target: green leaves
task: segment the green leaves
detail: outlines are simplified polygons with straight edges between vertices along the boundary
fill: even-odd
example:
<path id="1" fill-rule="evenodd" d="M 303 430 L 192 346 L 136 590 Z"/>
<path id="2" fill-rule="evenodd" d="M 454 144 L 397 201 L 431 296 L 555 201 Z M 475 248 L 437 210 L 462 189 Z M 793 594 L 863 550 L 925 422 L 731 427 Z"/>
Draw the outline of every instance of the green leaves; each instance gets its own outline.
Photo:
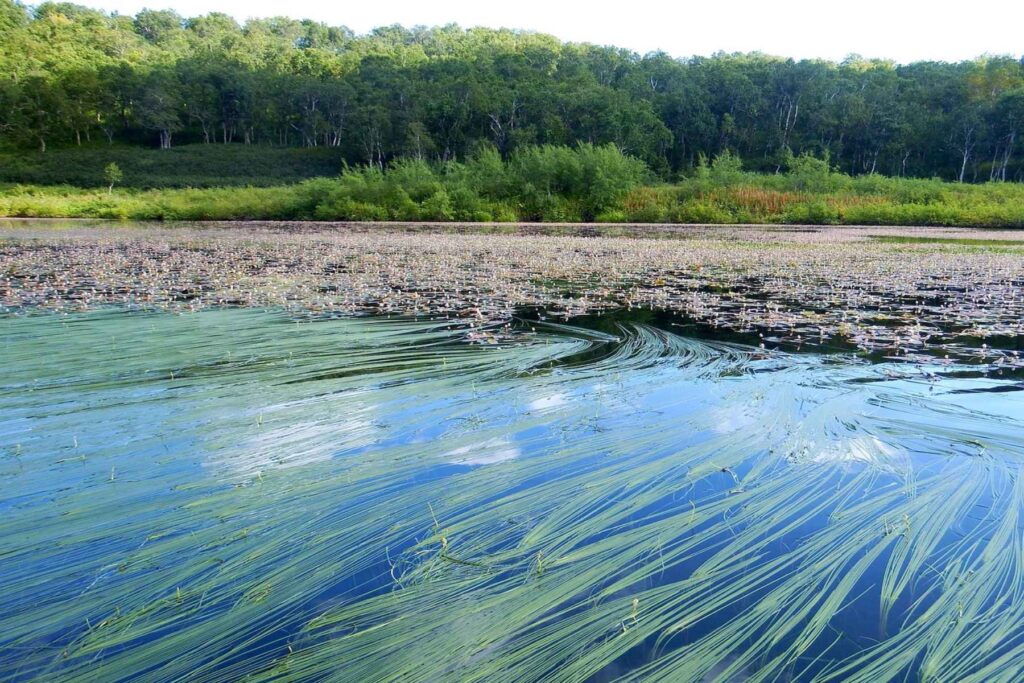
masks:
<path id="1" fill-rule="evenodd" d="M 109 188 L 108 192 L 112 192 L 114 186 L 122 181 L 124 176 L 119 166 L 114 162 L 109 162 L 104 168 L 104 179 L 108 184 Z"/>
<path id="2" fill-rule="evenodd" d="M 825 157 L 845 173 L 1010 181 L 1022 178 L 1020 92 L 1024 85 L 1024 67 L 1013 57 L 985 57 L 957 64 L 927 63 L 898 66 L 885 61 L 855 58 L 836 63 L 747 54 L 675 59 L 662 52 L 641 56 L 613 47 L 564 43 L 551 36 L 515 30 L 382 27 L 359 37 L 347 28 L 285 18 L 253 19 L 241 25 L 220 12 L 186 19 L 171 11 L 142 10 L 132 18 L 61 3 L 45 3 L 31 11 L 11 0 L 0 0 L 0 143 L 22 149 L 87 145 L 98 140 L 144 146 L 215 142 L 336 149 L 339 159 L 384 167 L 402 156 L 438 162 L 468 159 L 481 144 L 494 145 L 505 160 L 531 145 L 614 147 L 668 179 L 698 169 L 701 154 L 710 159 L 732 150 L 746 160 L 748 170 L 780 172 L 789 152 Z M 529 210 L 595 216 L 610 209 L 604 200 L 583 199 Z"/>

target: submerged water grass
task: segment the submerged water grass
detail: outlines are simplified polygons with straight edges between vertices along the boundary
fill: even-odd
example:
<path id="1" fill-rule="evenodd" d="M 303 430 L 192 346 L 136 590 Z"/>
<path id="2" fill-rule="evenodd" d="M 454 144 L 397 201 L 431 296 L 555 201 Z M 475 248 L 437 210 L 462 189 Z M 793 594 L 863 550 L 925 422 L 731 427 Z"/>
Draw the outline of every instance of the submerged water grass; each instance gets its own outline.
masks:
<path id="1" fill-rule="evenodd" d="M 237 309 L 178 315 L 102 311 L 0 319 L 0 474 L 4 523 L 0 544 L 0 678 L 7 680 L 379 681 L 682 680 L 1017 680 L 1024 669 L 1023 402 L 1014 380 L 960 375 L 957 368 L 868 365 L 848 357 L 795 356 L 681 337 L 645 325 L 621 326 L 613 334 L 537 323 L 505 327 L 386 319 L 294 319 L 282 313 Z"/>

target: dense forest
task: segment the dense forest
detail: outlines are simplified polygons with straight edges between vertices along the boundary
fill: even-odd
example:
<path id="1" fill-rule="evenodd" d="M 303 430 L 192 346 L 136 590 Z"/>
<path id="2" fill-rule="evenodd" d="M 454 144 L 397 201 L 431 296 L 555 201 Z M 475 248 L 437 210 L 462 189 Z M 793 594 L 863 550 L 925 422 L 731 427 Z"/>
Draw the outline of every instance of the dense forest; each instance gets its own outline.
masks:
<path id="1" fill-rule="evenodd" d="M 903 65 L 852 56 L 841 63 L 816 60 L 795 61 L 758 54 L 727 54 L 678 60 L 663 53 L 641 55 L 612 47 L 563 43 L 552 36 L 511 30 L 383 27 L 361 37 L 346 28 L 283 18 L 250 20 L 243 25 L 221 13 L 186 19 L 171 11 L 144 10 L 135 16 L 113 15 L 71 4 L 47 3 L 32 8 L 0 0 L 0 146 L 22 149 L 108 144 L 167 148 L 187 143 L 334 148 L 340 161 L 383 167 L 395 159 L 464 160 L 482 145 L 495 147 L 506 159 L 518 148 L 534 145 L 613 144 L 666 178 L 691 173 L 702 157 L 713 158 L 728 150 L 740 156 L 748 170 L 775 172 L 793 155 L 812 154 L 850 175 L 874 173 L 968 181 L 1024 180 L 1024 59 L 988 56 L 964 63 L 925 62 Z M 683 34 L 675 51 L 686 51 Z"/>

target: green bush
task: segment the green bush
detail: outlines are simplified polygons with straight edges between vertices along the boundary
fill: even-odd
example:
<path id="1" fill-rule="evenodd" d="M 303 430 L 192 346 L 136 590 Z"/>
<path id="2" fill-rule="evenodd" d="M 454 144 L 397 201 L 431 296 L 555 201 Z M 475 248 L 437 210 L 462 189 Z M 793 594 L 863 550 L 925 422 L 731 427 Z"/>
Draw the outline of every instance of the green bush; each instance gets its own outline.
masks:
<path id="1" fill-rule="evenodd" d="M 452 205 L 452 202 L 446 190 L 440 188 L 433 194 L 422 202 L 420 214 L 420 219 L 434 221 L 452 221 L 455 215 Z"/>
<path id="2" fill-rule="evenodd" d="M 710 166 L 710 170 L 705 177 L 717 185 L 728 185 L 737 183 L 742 181 L 744 176 L 742 169 L 742 161 L 740 157 L 729 150 L 725 150 L 714 158 Z"/>
<path id="3" fill-rule="evenodd" d="M 125 186 L 110 196 L 105 186 L 90 188 L 20 184 L 0 185 L 0 216 L 181 220 L 224 219 L 266 219 L 486 221 L 553 221 L 731 223 L 735 222 L 1024 227 L 1024 185 L 1012 183 L 954 184 L 941 181 L 870 176 L 851 178 L 829 168 L 828 161 L 806 156 L 789 159 L 789 170 L 783 174 L 762 175 L 743 171 L 739 158 L 727 152 L 673 185 L 653 185 L 644 165 L 611 146 L 546 147 L 523 147 L 505 162 L 493 147 L 481 146 L 466 163 L 450 162 L 434 166 L 420 160 L 399 160 L 385 167 L 347 168 L 339 175 L 270 186 L 140 189 Z"/>
<path id="4" fill-rule="evenodd" d="M 595 146 L 590 144 L 582 144 L 574 148 L 549 145 L 526 147 L 517 150 L 507 167 L 508 184 L 504 191 L 521 200 L 526 216 L 534 216 L 541 220 L 591 220 L 607 209 L 616 207 L 624 195 L 649 178 L 650 172 L 640 160 L 625 155 L 614 145 Z"/>
<path id="5" fill-rule="evenodd" d="M 514 208 L 507 204 L 503 204 L 499 203 L 494 206 L 493 213 L 493 220 L 497 222 L 517 222 L 522 220 Z"/>
<path id="6" fill-rule="evenodd" d="M 787 178 L 789 182 L 789 189 L 801 192 L 810 192 L 823 193 L 834 192 L 841 188 L 849 178 L 843 174 L 833 172 L 827 154 L 824 159 L 819 159 L 809 154 L 804 154 L 795 157 L 787 151 Z"/>
<path id="7" fill-rule="evenodd" d="M 783 215 L 783 223 L 822 225 L 838 223 L 840 216 L 839 209 L 820 199 L 791 206 Z"/>
<path id="8" fill-rule="evenodd" d="M 602 223 L 625 223 L 629 221 L 625 212 L 621 210 L 609 210 L 602 213 L 595 218 L 595 222 Z"/>

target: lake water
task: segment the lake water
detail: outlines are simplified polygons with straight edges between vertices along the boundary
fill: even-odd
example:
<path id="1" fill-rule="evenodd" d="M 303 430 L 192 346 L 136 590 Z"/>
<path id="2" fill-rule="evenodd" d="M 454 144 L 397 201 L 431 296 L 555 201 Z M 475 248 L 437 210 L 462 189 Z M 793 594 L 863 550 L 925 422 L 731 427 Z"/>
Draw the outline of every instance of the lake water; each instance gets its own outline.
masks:
<path id="1" fill-rule="evenodd" d="M 232 309 L 181 315 L 103 310 L 73 314 L 33 314 L 0 319 L 0 680 L 85 681 L 148 680 L 526 681 L 881 680 L 1015 681 L 1024 675 L 1024 387 L 1021 377 L 946 362 L 928 366 L 870 363 L 850 354 L 789 353 L 702 339 L 627 321 L 585 327 L 521 320 L 503 328 L 407 319 L 297 317 L 280 311 Z"/>

